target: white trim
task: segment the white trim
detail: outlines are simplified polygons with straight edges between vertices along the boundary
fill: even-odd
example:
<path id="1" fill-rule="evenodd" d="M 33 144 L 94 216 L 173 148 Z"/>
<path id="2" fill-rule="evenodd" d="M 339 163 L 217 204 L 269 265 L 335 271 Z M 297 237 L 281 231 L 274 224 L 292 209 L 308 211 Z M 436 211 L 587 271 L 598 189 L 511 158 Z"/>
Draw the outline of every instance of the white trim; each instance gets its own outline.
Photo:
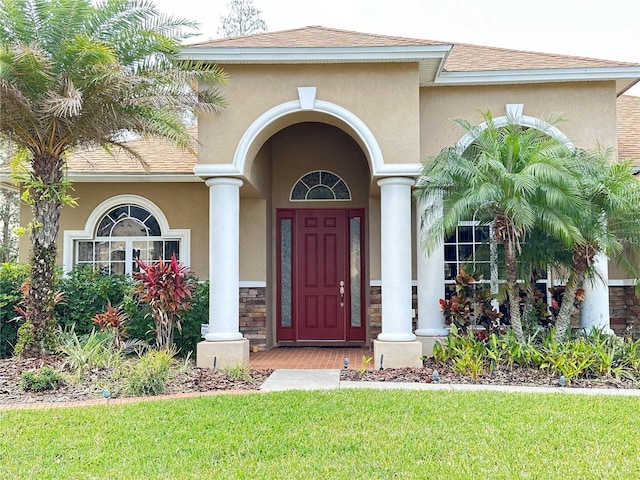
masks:
<path id="1" fill-rule="evenodd" d="M 574 150 L 575 146 L 563 132 L 556 127 L 543 120 L 533 117 L 522 115 L 524 104 L 505 104 L 505 110 L 508 115 L 494 118 L 493 123 L 495 127 L 502 127 L 510 123 L 514 122 L 519 125 L 537 129 L 556 139 L 565 145 L 569 149 Z M 488 126 L 487 122 L 482 122 L 476 126 L 469 132 L 464 135 L 457 143 L 455 147 L 457 153 L 461 154 Z"/>
<path id="2" fill-rule="evenodd" d="M 112 197 L 104 201 L 95 208 L 89 216 L 85 224 L 84 230 L 65 230 L 63 233 L 63 271 L 66 273 L 73 269 L 74 243 L 77 240 L 90 240 L 94 239 L 94 235 L 97 224 L 107 212 L 118 205 L 127 204 L 133 204 L 138 205 L 146 209 L 155 217 L 159 224 L 162 236 L 180 239 L 180 261 L 185 265 L 190 266 L 190 229 L 171 229 L 165 215 L 160 208 L 151 201 L 141 196 L 129 194 L 125 194 Z"/>
<path id="3" fill-rule="evenodd" d="M 221 64 L 265 63 L 270 64 L 279 63 L 283 64 L 294 63 L 375 63 L 398 62 L 416 62 L 429 59 L 440 59 L 454 47 L 450 44 L 438 45 L 369 46 L 359 47 L 268 47 L 262 48 L 252 47 L 208 47 L 194 46 L 182 48 L 179 53 L 179 57 L 185 59 L 211 61 Z"/>
<path id="4" fill-rule="evenodd" d="M 239 287 L 242 288 L 266 288 L 267 286 L 267 282 L 265 281 L 253 280 L 248 280 L 246 281 L 239 281 Z"/>
<path id="5" fill-rule="evenodd" d="M 381 287 L 382 285 L 382 281 L 379 279 L 373 280 L 373 279 L 369 281 L 370 287 Z"/>
<path id="6" fill-rule="evenodd" d="M 609 279 L 608 284 L 609 287 L 617 287 L 636 286 L 638 281 L 636 280 L 638 279 Z"/>
<path id="7" fill-rule="evenodd" d="M 303 110 L 313 110 L 316 98 L 316 94 L 317 90 L 316 87 L 298 87 L 298 95 L 302 111 Z"/>
<path id="8" fill-rule="evenodd" d="M 91 174 L 75 173 L 71 172 L 68 176 L 71 181 L 82 183 L 138 183 L 142 182 L 151 183 L 202 183 L 202 179 L 192 173 L 178 174 L 104 174 Z"/>
<path id="9" fill-rule="evenodd" d="M 433 83 L 436 85 L 490 85 L 510 83 L 529 83 L 583 81 L 633 79 L 640 77 L 640 67 L 634 66 L 619 66 L 617 67 L 592 67 L 570 68 L 533 69 L 511 70 L 502 70 L 455 72 L 441 71 Z"/>

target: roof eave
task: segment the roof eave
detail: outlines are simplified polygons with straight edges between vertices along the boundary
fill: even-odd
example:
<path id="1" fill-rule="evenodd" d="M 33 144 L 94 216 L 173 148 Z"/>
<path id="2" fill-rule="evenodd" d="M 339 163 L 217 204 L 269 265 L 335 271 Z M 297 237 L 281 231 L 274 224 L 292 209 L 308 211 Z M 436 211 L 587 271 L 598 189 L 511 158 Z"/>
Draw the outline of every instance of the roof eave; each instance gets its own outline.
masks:
<path id="1" fill-rule="evenodd" d="M 472 85 L 486 85 L 509 84 L 570 82 L 583 81 L 616 81 L 616 89 L 619 96 L 640 80 L 640 66 L 621 66 L 619 67 L 589 67 L 554 69 L 493 70 L 489 71 L 455 71 L 449 72 L 445 71 L 439 72 L 432 85 L 443 86 Z"/>
<path id="2" fill-rule="evenodd" d="M 160 183 L 203 183 L 202 179 L 192 173 L 150 173 L 146 174 L 138 173 L 133 174 L 113 173 L 104 172 L 102 173 L 80 173 L 69 172 L 68 176 L 73 182 L 84 183 L 132 183 L 137 182 Z"/>
<path id="3" fill-rule="evenodd" d="M 262 48 L 232 47 L 185 47 L 180 50 L 180 58 L 187 60 L 211 61 L 219 64 L 268 64 L 279 63 L 283 64 L 292 63 L 322 63 L 331 62 L 336 63 L 375 62 L 397 62 L 401 61 L 414 62 L 424 59 L 440 59 L 448 53 L 453 46 L 448 44 L 438 45 L 392 46 L 337 47 L 266 47 Z"/>

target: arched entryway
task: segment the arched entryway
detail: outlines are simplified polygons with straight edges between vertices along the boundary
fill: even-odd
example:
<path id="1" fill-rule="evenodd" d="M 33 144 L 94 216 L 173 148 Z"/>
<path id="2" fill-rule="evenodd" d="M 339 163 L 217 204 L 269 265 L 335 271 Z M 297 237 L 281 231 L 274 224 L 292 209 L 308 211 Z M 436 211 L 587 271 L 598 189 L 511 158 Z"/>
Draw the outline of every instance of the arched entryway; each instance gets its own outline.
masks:
<path id="1" fill-rule="evenodd" d="M 271 174 L 267 213 L 271 220 L 266 237 L 275 239 L 267 248 L 267 258 L 271 259 L 268 289 L 270 336 L 267 340 L 269 345 L 340 345 L 366 344 L 368 336 L 367 311 L 369 258 L 368 253 L 368 220 L 371 176 L 365 154 L 353 138 L 338 127 L 320 122 L 299 122 L 282 129 L 269 138 L 261 148 L 254 168 Z"/>

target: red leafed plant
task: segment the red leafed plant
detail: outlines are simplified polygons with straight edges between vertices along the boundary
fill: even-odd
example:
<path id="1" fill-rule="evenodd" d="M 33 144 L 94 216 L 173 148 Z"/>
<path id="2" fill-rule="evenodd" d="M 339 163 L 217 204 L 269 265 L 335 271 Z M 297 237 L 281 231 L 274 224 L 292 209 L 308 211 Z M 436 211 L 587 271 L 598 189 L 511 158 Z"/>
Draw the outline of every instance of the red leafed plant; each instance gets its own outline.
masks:
<path id="1" fill-rule="evenodd" d="M 128 319 L 127 314 L 122 309 L 122 305 L 114 308 L 109 301 L 105 311 L 101 313 L 97 313 L 92 319 L 95 324 L 103 331 L 111 330 L 114 334 L 115 338 L 115 345 L 120 347 L 122 344 L 126 329 L 124 324 Z"/>
<path id="2" fill-rule="evenodd" d="M 135 259 L 141 271 L 132 274 L 138 281 L 135 291 L 141 301 L 150 305 L 155 326 L 156 336 L 156 346 L 160 349 L 169 349 L 173 343 L 173 324 L 181 331 L 180 317 L 183 312 L 191 307 L 190 302 L 192 295 L 191 291 L 195 286 L 195 282 L 189 275 L 189 267 L 179 264 L 174 253 L 170 261 L 166 262 L 160 257 L 158 261 L 152 264 L 147 264 L 139 259 Z"/>

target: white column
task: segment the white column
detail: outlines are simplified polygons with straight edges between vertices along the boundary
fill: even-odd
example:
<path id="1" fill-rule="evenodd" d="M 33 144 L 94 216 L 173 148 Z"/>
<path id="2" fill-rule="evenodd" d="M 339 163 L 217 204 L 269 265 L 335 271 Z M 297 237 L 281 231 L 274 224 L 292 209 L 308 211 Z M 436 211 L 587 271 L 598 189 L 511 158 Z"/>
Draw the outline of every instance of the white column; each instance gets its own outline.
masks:
<path id="1" fill-rule="evenodd" d="M 423 202 L 418 202 L 416 209 L 417 255 L 417 276 L 418 286 L 417 290 L 418 298 L 418 324 L 415 334 L 422 337 L 447 336 L 449 331 L 444 327 L 445 321 L 443 313 L 440 307 L 439 300 L 445 298 L 444 269 L 444 248 L 440 245 L 428 255 L 426 251 L 422 246 L 426 241 L 423 232 L 427 230 L 439 216 L 442 216 L 442 207 L 441 198 L 431 197 Z M 423 222 L 423 215 L 427 211 L 424 221 L 424 228 L 420 228 Z"/>
<path id="2" fill-rule="evenodd" d="M 399 177 L 390 177 L 382 179 L 377 182 L 381 189 L 381 268 L 382 290 L 382 331 L 378 337 L 379 341 L 398 342 L 406 342 L 415 341 L 416 337 L 412 332 L 412 296 L 411 273 L 411 188 L 415 183 L 414 179 Z"/>
<path id="3" fill-rule="evenodd" d="M 608 285 L 608 261 L 607 256 L 603 253 L 599 253 L 596 257 L 594 266 L 596 271 L 596 276 L 591 280 L 585 280 L 583 287 L 585 294 L 585 299 L 581 306 L 580 321 L 581 327 L 588 331 L 593 327 L 600 329 L 607 333 L 613 333 L 610 327 L 609 292 Z"/>
<path id="4" fill-rule="evenodd" d="M 205 337 L 205 341 L 225 341 L 240 340 L 244 337 L 239 331 L 239 189 L 243 182 L 238 178 L 219 177 L 208 179 L 205 184 L 210 188 L 209 202 L 209 269 L 210 287 L 209 330 Z"/>

